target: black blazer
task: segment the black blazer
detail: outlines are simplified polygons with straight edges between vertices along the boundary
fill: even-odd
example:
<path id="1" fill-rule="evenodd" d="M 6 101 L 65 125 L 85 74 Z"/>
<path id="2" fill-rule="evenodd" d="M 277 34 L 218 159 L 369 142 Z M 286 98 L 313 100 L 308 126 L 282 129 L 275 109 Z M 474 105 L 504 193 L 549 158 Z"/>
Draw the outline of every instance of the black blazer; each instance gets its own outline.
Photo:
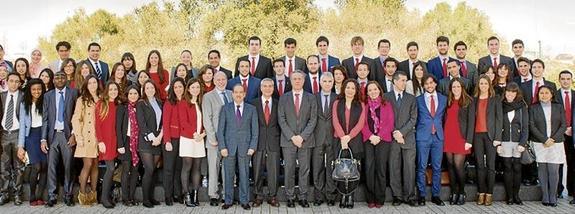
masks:
<path id="1" fill-rule="evenodd" d="M 357 79 L 357 75 L 355 65 L 354 57 L 352 56 L 342 61 L 342 65 L 346 68 L 348 74 L 348 78 L 355 79 Z M 364 55 L 360 61 L 361 62 L 368 63 L 366 64 L 370 65 L 372 65 L 373 59 L 369 58 Z M 368 77 L 371 81 L 372 80 L 375 74 L 373 69 L 371 69 L 371 66 L 370 67 L 370 73 Z"/>
<path id="2" fill-rule="evenodd" d="M 566 130 L 565 114 L 564 109 L 562 105 L 557 103 L 552 103 L 551 110 L 551 134 L 549 137 L 546 132 L 546 120 L 544 112 L 540 102 L 530 106 L 529 113 L 530 135 L 530 140 L 534 142 L 540 143 L 544 143 L 548 138 L 554 139 L 556 143 L 564 142 L 564 134 Z"/>
<path id="3" fill-rule="evenodd" d="M 397 70 L 405 72 L 407 74 L 408 80 L 411 80 L 411 76 L 413 72 L 413 71 L 409 69 L 409 63 L 410 63 L 409 59 L 406 59 L 398 64 Z M 417 61 L 423 65 L 423 67 L 424 73 L 428 73 L 427 70 L 427 63 L 421 60 L 419 60 Z"/>
<path id="4" fill-rule="evenodd" d="M 320 93 L 313 95 L 316 97 L 318 114 L 317 121 L 315 129 L 316 142 L 316 146 L 322 145 L 334 142 L 333 132 L 334 132 L 333 128 L 332 119 L 332 112 L 333 104 L 337 96 L 334 92 L 330 93 L 329 100 L 328 108 L 325 113 L 323 110 L 322 99 L 325 99 L 320 91 Z"/>
<path id="5" fill-rule="evenodd" d="M 506 141 L 519 142 L 519 145 L 525 146 L 527 142 L 529 134 L 529 111 L 526 104 L 520 109 L 515 111 L 514 118 L 510 122 L 507 113 L 503 113 L 502 118 L 502 141 Z"/>
<path id="6" fill-rule="evenodd" d="M 533 80 L 532 80 L 525 82 L 520 85 L 525 102 L 529 105 L 531 105 L 533 98 Z M 552 88 L 552 91 L 556 91 L 556 87 L 555 83 L 545 80 L 544 81 L 544 85 L 549 86 Z"/>
<path id="7" fill-rule="evenodd" d="M 558 89 L 555 93 L 555 101 L 560 104 L 564 107 L 564 95 L 561 90 L 562 89 Z M 570 99 L 571 103 L 571 108 L 573 109 L 575 106 L 575 90 L 569 90 L 571 91 L 571 95 Z M 571 127 L 573 125 L 571 124 L 566 124 L 567 127 Z"/>
<path id="8" fill-rule="evenodd" d="M 118 152 L 118 158 L 123 161 L 126 161 L 131 160 L 131 156 L 132 152 L 138 152 L 136 151 L 131 151 L 130 146 L 129 137 L 127 136 L 127 132 L 129 119 L 128 108 L 126 104 L 123 104 L 118 106 L 116 112 L 116 122 L 117 144 L 117 148 L 122 148 L 126 149 L 124 154 L 119 154 Z"/>
<path id="9" fill-rule="evenodd" d="M 156 136 L 158 136 L 160 132 L 162 125 L 162 121 L 157 121 L 154 109 L 148 101 L 144 100 L 140 100 L 136 105 L 136 109 L 137 118 L 139 129 L 139 140 L 138 151 L 143 152 L 150 152 L 154 154 L 159 154 L 161 151 L 160 146 L 152 147 L 152 141 L 148 139 L 147 135 L 151 133 Z M 161 101 L 157 99 L 160 109 L 164 109 L 161 107 L 163 106 Z M 156 128 L 158 123 L 160 128 Z"/>
<path id="10" fill-rule="evenodd" d="M 272 97 L 271 101 L 272 103 L 272 107 L 270 110 L 270 120 L 269 124 L 266 124 L 263 105 L 261 96 L 252 100 L 251 104 L 255 106 L 258 117 L 259 131 L 258 142 L 257 147 L 257 151 L 261 151 L 280 152 L 280 143 L 281 131 L 278 122 L 278 100 Z"/>
<path id="11" fill-rule="evenodd" d="M 282 84 L 284 84 L 284 89 L 283 94 L 284 94 L 292 90 L 291 82 L 289 78 L 285 76 L 284 81 Z M 278 88 L 279 84 L 278 85 L 277 80 L 275 76 L 275 74 L 273 78 L 272 76 L 272 80 L 274 81 L 274 91 L 272 97 L 279 100 L 279 92 Z"/>
<path id="12" fill-rule="evenodd" d="M 507 64 L 509 67 L 510 68 L 509 73 L 512 79 L 515 74 L 515 70 L 514 61 L 512 58 L 500 54 L 499 60 L 498 64 Z M 485 67 L 493 66 L 492 65 L 492 60 L 490 54 L 479 59 L 478 64 L 477 63 L 479 72 L 484 71 Z"/>
<path id="13" fill-rule="evenodd" d="M 333 105 L 332 110 L 336 112 L 338 119 L 338 123 L 342 126 L 344 134 L 349 134 L 350 131 L 357 126 L 362 126 L 365 124 L 358 124 L 360 117 L 363 112 L 363 107 L 361 102 L 353 102 L 351 106 L 350 112 L 349 123 L 349 130 L 345 130 L 347 126 L 345 114 L 346 108 L 346 104 L 344 98 Z M 349 147 L 352 151 L 355 159 L 362 159 L 364 151 L 363 138 L 361 130 L 357 135 L 350 140 L 348 144 Z M 342 145 L 339 143 L 341 139 L 337 139 L 338 145 L 338 149 Z"/>
<path id="14" fill-rule="evenodd" d="M 253 76 L 259 79 L 261 79 L 268 78 L 273 76 L 273 70 L 272 63 L 271 59 L 266 57 L 262 55 L 259 55 L 259 60 L 255 69 L 255 73 Z M 239 72 L 238 68 L 240 60 L 247 60 L 251 62 L 251 59 L 247 58 L 250 56 L 246 55 L 237 59 L 235 66 L 235 70 L 234 75 L 236 78 L 239 74 Z"/>
<path id="15" fill-rule="evenodd" d="M 501 100 L 499 96 L 495 96 L 488 98 L 487 110 L 487 119 L 486 117 L 488 135 L 491 141 L 501 141 L 502 119 L 502 113 Z M 478 103 L 479 97 L 473 97 L 469 109 L 468 120 L 467 127 L 468 125 L 467 138 L 467 142 L 473 142 L 475 131 L 475 126 L 477 113 L 479 102 Z"/>
<path id="16" fill-rule="evenodd" d="M 468 122 L 469 112 L 468 114 L 470 105 L 469 105 L 465 107 L 459 107 L 458 115 L 458 120 L 460 132 L 461 136 L 466 137 L 467 135 Z M 445 135 L 446 135 L 450 134 L 448 130 L 446 130 Z M 444 118 L 444 128 L 445 126 L 445 120 L 447 117 L 446 115 Z M 446 109 L 446 114 L 447 116 L 448 112 Z M 449 108 L 449 106 L 446 107 Z"/>

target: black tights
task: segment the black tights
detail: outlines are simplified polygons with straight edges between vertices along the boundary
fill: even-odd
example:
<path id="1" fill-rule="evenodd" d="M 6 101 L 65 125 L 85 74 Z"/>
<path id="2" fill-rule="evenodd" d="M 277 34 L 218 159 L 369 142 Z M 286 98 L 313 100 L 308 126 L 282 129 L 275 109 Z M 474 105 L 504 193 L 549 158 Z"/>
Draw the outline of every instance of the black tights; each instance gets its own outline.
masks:
<path id="1" fill-rule="evenodd" d="M 114 160 L 107 160 L 105 161 L 106 169 L 103 178 L 102 188 L 101 201 L 102 203 L 106 202 L 110 202 L 110 192 L 112 187 L 114 170 L 115 170 L 115 164 Z"/>
<path id="2" fill-rule="evenodd" d="M 142 162 L 144 166 L 144 174 L 142 180 L 142 188 L 143 202 L 150 202 L 154 200 L 154 180 L 153 182 L 154 174 L 155 170 L 158 162 L 159 162 L 160 157 L 161 156 L 148 153 L 140 153 L 140 155 Z"/>
<path id="3" fill-rule="evenodd" d="M 33 201 L 42 199 L 42 196 L 46 185 L 47 179 L 47 162 L 41 162 L 33 165 L 32 164 L 31 170 L 29 175 L 30 193 L 30 199 L 31 203 Z"/>
<path id="4" fill-rule="evenodd" d="M 134 166 L 132 165 L 132 161 L 130 160 L 125 160 L 123 161 L 122 162 L 122 176 L 121 180 L 122 192 L 122 198 L 125 202 L 126 201 L 134 200 L 135 198 L 136 184 L 138 180 L 139 175 L 138 172 L 138 165 Z"/>
<path id="5" fill-rule="evenodd" d="M 184 194 L 188 192 L 192 192 L 194 190 L 198 190 L 200 185 L 201 179 L 201 162 L 202 158 L 183 157 L 182 160 L 183 161 L 182 168 L 181 176 L 182 186 L 182 191 Z M 190 190 L 189 184 L 190 173 L 191 173 L 192 181 L 192 185 Z"/>
<path id="6" fill-rule="evenodd" d="M 450 184 L 451 194 L 465 194 L 465 171 L 464 166 L 466 155 L 462 154 L 444 153 L 448 163 L 448 168 L 450 180 Z"/>
<path id="7" fill-rule="evenodd" d="M 521 171 L 522 169 L 522 165 L 519 158 L 508 157 L 510 158 L 503 158 L 504 166 L 505 167 L 504 174 L 504 181 L 507 198 L 508 200 L 513 199 L 518 196 L 518 194 L 522 179 Z"/>

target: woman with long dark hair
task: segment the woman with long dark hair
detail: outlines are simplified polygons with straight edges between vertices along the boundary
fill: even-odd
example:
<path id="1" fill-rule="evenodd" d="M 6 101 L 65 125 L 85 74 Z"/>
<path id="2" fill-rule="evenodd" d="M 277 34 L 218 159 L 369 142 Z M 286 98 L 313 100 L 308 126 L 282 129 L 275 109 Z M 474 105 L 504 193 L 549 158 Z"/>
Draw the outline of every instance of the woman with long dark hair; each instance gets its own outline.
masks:
<path id="1" fill-rule="evenodd" d="M 89 61 L 85 60 L 84 61 L 80 61 L 76 66 L 76 70 L 74 73 L 74 78 L 73 82 L 70 83 L 70 87 L 73 88 L 78 88 L 80 93 L 82 92 L 84 83 L 89 75 L 95 75 L 95 73 Z"/>
<path id="2" fill-rule="evenodd" d="M 97 203 L 97 195 L 96 191 L 98 176 L 98 145 L 95 130 L 95 109 L 96 103 L 99 99 L 100 91 L 99 82 L 96 76 L 92 75 L 88 75 L 83 83 L 81 92 L 76 104 L 75 110 L 71 120 L 75 138 L 77 143 L 75 151 L 74 157 L 82 159 L 83 165 L 79 178 L 80 188 L 78 195 L 78 200 L 81 205 L 92 205 Z M 89 179 L 91 188 L 88 192 L 87 185 Z"/>
<path id="3" fill-rule="evenodd" d="M 160 147 L 163 136 L 162 123 L 162 108 L 163 104 L 159 97 L 159 90 L 152 80 L 147 80 L 143 85 L 143 94 L 141 100 L 138 101 L 136 114 L 139 128 L 139 136 L 138 151 L 144 167 L 144 173 L 142 181 L 142 185 L 143 205 L 148 208 L 152 208 L 160 203 L 154 199 L 154 174 L 160 158 L 161 152 L 161 147 Z"/>
<path id="4" fill-rule="evenodd" d="M 121 184 L 123 205 L 129 207 L 137 205 L 135 198 L 135 191 L 139 175 L 138 170 L 140 163 L 140 159 L 138 154 L 139 134 L 140 132 L 136 112 L 136 105 L 140 97 L 140 89 L 137 85 L 132 85 L 127 88 L 125 93 L 126 103 L 118 106 L 116 118 L 117 150 L 119 154 L 118 160 L 121 160 L 122 169 Z"/>
<path id="5" fill-rule="evenodd" d="M 342 154 L 349 156 L 352 155 L 354 159 L 360 160 L 364 157 L 363 139 L 361 132 L 365 124 L 366 109 L 361 99 L 359 84 L 353 79 L 347 79 L 342 85 L 341 92 L 338 96 L 336 101 L 334 101 L 332 109 L 332 120 L 334 127 L 334 134 L 337 139 L 336 147 L 335 151 L 345 150 Z M 353 208 L 354 204 L 353 194 L 342 195 L 340 203 L 340 208 Z M 350 190 L 344 186 L 347 184 L 338 184 L 338 188 Z M 354 186 L 358 184 L 350 184 L 350 186 Z"/>
<path id="6" fill-rule="evenodd" d="M 507 84 L 511 81 L 511 73 L 509 65 L 505 64 L 499 64 L 497 67 L 497 72 L 493 83 L 493 87 L 496 95 L 501 96 L 502 96 L 506 89 Z"/>
<path id="7" fill-rule="evenodd" d="M 75 88 L 75 83 L 74 83 L 76 68 L 77 68 L 75 60 L 71 58 L 68 58 L 63 61 L 61 66 L 60 67 L 60 71 L 63 71 L 66 75 L 66 85 L 72 88 Z"/>
<path id="8" fill-rule="evenodd" d="M 163 64 L 162 58 L 158 50 L 152 50 L 148 55 L 147 59 L 146 68 L 145 70 L 147 71 L 151 79 L 159 90 L 159 97 L 162 102 L 166 101 L 167 95 L 166 90 L 168 86 L 169 80 L 169 75 L 168 71 L 164 69 Z"/>
<path id="9" fill-rule="evenodd" d="M 185 64 L 181 63 L 174 68 L 174 70 L 172 78 L 178 78 L 178 77 L 183 79 L 186 81 L 192 78 L 190 73 L 189 73 Z"/>
<path id="10" fill-rule="evenodd" d="M 127 80 L 126 71 L 124 65 L 120 63 L 115 63 L 112 68 L 112 70 L 109 82 L 112 82 L 116 83 L 119 87 L 119 94 L 122 95 L 127 87 L 127 86 L 131 84 L 132 83 Z"/>
<path id="11" fill-rule="evenodd" d="M 449 198 L 449 202 L 452 206 L 453 204 L 462 205 L 466 202 L 465 183 L 465 166 L 464 166 L 466 157 L 471 151 L 472 144 L 466 140 L 468 124 L 468 113 L 470 104 L 472 98 L 467 94 L 463 80 L 459 78 L 454 78 L 450 81 L 448 95 L 448 105 L 445 118 L 444 129 L 450 131 L 445 132 L 444 147 L 444 154 L 448 164 L 448 169 L 450 181 L 450 187 L 451 193 Z"/>
<path id="12" fill-rule="evenodd" d="M 215 88 L 215 84 L 213 82 L 213 78 L 214 74 L 213 69 L 210 65 L 205 65 L 200 69 L 197 80 L 198 79 L 200 83 L 203 88 L 203 92 L 206 93 L 207 93 L 214 89 Z"/>
<path id="13" fill-rule="evenodd" d="M 133 84 L 137 83 L 137 74 L 138 72 L 136 68 L 136 62 L 134 57 L 132 53 L 128 52 L 127 52 L 123 54 L 120 61 L 124 67 L 124 68 L 126 74 L 127 80 Z"/>
<path id="14" fill-rule="evenodd" d="M 422 79 L 426 72 L 424 68 L 424 64 L 423 63 L 418 61 L 414 65 L 413 69 L 412 74 L 413 79 L 407 81 L 406 89 L 405 91 L 417 97 L 418 96 L 424 93 Z"/>
<path id="15" fill-rule="evenodd" d="M 25 88 L 27 84 L 27 81 L 30 79 L 29 64 L 28 60 L 24 58 L 19 58 L 14 61 L 14 72 L 15 72 L 19 75 L 22 85 L 21 83 L 21 88 Z"/>
<path id="16" fill-rule="evenodd" d="M 475 95 L 472 100 L 468 115 L 468 126 L 467 142 L 472 142 L 475 154 L 477 169 L 478 191 L 477 204 L 482 205 L 491 206 L 493 201 L 492 197 L 495 180 L 495 169 L 496 147 L 501 144 L 502 111 L 500 98 L 496 95 L 491 85 L 492 81 L 487 75 L 481 75 L 475 89 Z"/>
<path id="17" fill-rule="evenodd" d="M 164 188 L 165 202 L 167 206 L 172 206 L 174 201 L 181 202 L 183 198 L 181 196 L 181 182 L 182 160 L 179 156 L 180 142 L 180 135 L 182 127 L 180 123 L 180 118 L 183 113 L 181 107 L 185 102 L 184 96 L 185 90 L 185 84 L 184 79 L 177 77 L 171 82 L 167 102 L 164 104 L 162 118 L 164 127 L 163 144 L 162 154 L 164 165 L 164 180 L 163 184 Z"/>
<path id="18" fill-rule="evenodd" d="M 348 77 L 347 72 L 345 67 L 340 65 L 333 66 L 331 70 L 334 76 L 334 87 L 333 92 L 339 95 L 341 93 L 340 88 L 341 90 L 344 81 L 348 79 Z"/>
<path id="19" fill-rule="evenodd" d="M 44 68 L 39 74 L 39 78 L 44 84 L 46 92 L 47 91 L 54 89 L 53 78 L 54 80 L 54 73 L 51 69 L 47 68 Z"/>
<path id="20" fill-rule="evenodd" d="M 106 168 L 105 173 L 103 177 L 102 192 L 100 201 L 104 207 L 109 208 L 116 207 L 110 196 L 110 192 L 112 188 L 112 179 L 115 168 L 115 160 L 117 156 L 116 121 L 116 116 L 117 106 L 121 103 L 120 96 L 120 86 L 114 82 L 109 82 L 103 92 L 100 100 L 97 102 L 95 111 L 96 113 L 96 134 L 99 151 L 99 160 L 105 162 Z"/>
<path id="21" fill-rule="evenodd" d="M 43 96 L 45 92 L 45 87 L 41 80 L 37 79 L 32 79 L 28 82 L 28 86 L 25 90 L 23 98 L 23 103 L 20 104 L 20 116 L 19 114 L 20 123 L 18 144 L 19 148 L 18 153 L 19 158 L 24 162 L 26 162 L 25 154 L 27 154 L 28 162 L 31 168 L 28 179 L 30 186 L 30 193 L 29 200 L 31 206 L 40 206 L 45 204 L 44 200 L 42 199 L 47 180 L 47 154 L 41 151 L 41 131 L 43 124 L 42 116 L 43 114 Z"/>

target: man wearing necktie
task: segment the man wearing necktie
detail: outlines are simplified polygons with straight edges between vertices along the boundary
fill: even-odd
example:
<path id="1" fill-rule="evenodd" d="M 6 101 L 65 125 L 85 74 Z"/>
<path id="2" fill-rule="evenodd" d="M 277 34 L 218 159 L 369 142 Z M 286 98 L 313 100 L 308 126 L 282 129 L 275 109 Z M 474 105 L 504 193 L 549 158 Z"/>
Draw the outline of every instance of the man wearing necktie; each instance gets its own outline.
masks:
<path id="1" fill-rule="evenodd" d="M 54 82 L 55 89 L 49 91 L 44 95 L 43 112 L 43 122 L 42 131 L 41 148 L 43 152 L 48 153 L 48 178 L 47 182 L 48 190 L 48 198 L 47 206 L 52 208 L 57 202 L 57 180 L 58 174 L 64 174 L 64 203 L 68 206 L 74 205 L 72 186 L 73 188 L 72 165 L 75 145 L 76 143 L 75 138 L 72 133 L 72 129 L 71 120 L 78 95 L 78 90 L 66 87 L 66 74 L 62 71 L 55 73 Z M 64 167 L 64 172 L 57 172 L 57 167 L 61 159 Z"/>
<path id="2" fill-rule="evenodd" d="M 475 83 L 478 79 L 479 77 L 479 73 L 477 69 L 477 65 L 467 60 L 466 59 L 467 46 L 465 42 L 461 41 L 459 41 L 454 45 L 454 49 L 456 56 L 457 60 L 460 62 L 460 66 L 461 76 L 467 78 L 471 83 L 470 88 L 474 88 Z"/>
<path id="3" fill-rule="evenodd" d="M 316 55 L 309 55 L 307 59 L 307 63 L 308 77 L 304 84 L 304 90 L 312 94 L 315 94 L 319 93 L 320 89 L 320 78 L 322 74 L 319 70 L 319 57 Z"/>
<path id="4" fill-rule="evenodd" d="M 275 59 L 273 62 L 274 77 L 273 75 L 272 79 L 275 83 L 274 85 L 274 89 L 273 98 L 277 99 L 287 92 L 291 91 L 291 85 L 290 80 L 285 74 L 285 62 L 281 59 Z"/>
<path id="5" fill-rule="evenodd" d="M 479 59 L 478 64 L 478 68 L 480 72 L 486 71 L 486 67 L 492 66 L 496 72 L 498 64 L 507 64 L 510 69 L 509 74 L 512 80 L 515 73 L 515 68 L 513 59 L 504 55 L 500 54 L 499 50 L 500 44 L 499 40 L 496 36 L 492 36 L 487 39 L 487 46 L 490 54 Z"/>
<path id="6" fill-rule="evenodd" d="M 450 41 L 448 37 L 444 36 L 439 36 L 436 40 L 436 46 L 438 54 L 438 56 L 429 60 L 427 64 L 427 71 L 438 79 L 443 79 L 446 75 L 447 77 L 447 62 L 450 58 L 448 54 Z"/>
<path id="7" fill-rule="evenodd" d="M 108 64 L 104 62 L 99 59 L 100 58 L 101 46 L 97 43 L 93 42 L 95 43 L 90 43 L 88 47 L 88 60 L 100 82 L 103 86 L 108 81 L 109 73 L 109 68 Z"/>
<path id="8" fill-rule="evenodd" d="M 348 78 L 356 79 L 357 78 L 356 67 L 360 62 L 365 62 L 369 64 L 370 66 L 373 62 L 373 59 L 369 58 L 364 55 L 364 42 L 363 38 L 359 36 L 356 36 L 351 39 L 351 43 L 350 43 L 353 55 L 350 57 L 342 61 L 343 66 L 345 67 L 348 73 Z"/>
<path id="9" fill-rule="evenodd" d="M 287 38 L 284 42 L 284 47 L 286 54 L 285 56 L 279 57 L 277 58 L 283 59 L 285 63 L 287 72 L 285 75 L 289 77 L 293 71 L 298 70 L 305 70 L 306 66 L 306 60 L 302 58 L 295 55 L 295 53 L 297 49 L 297 42 L 295 39 L 291 38 Z"/>
<path id="10" fill-rule="evenodd" d="M 258 116 L 254 106 L 245 102 L 244 103 L 245 93 L 241 84 L 236 84 L 233 88 L 232 96 L 234 101 L 223 106 L 219 116 L 217 137 L 218 143 L 218 148 L 223 159 L 225 171 L 224 185 L 225 193 L 225 202 L 221 209 L 226 210 L 233 206 L 234 196 L 234 179 L 236 172 L 236 168 L 238 168 L 239 174 L 238 182 L 239 190 L 239 200 L 241 207 L 245 210 L 251 210 L 249 203 L 250 198 L 249 175 L 249 167 L 250 159 L 257 149 L 259 131 L 258 120 Z"/>
<path id="11" fill-rule="evenodd" d="M 423 65 L 424 72 L 427 72 L 427 63 L 418 59 L 419 46 L 417 42 L 413 41 L 410 41 L 406 46 L 406 50 L 408 57 L 409 58 L 403 61 L 398 64 L 398 70 L 406 72 L 408 75 L 408 80 L 411 80 L 413 77 L 414 70 L 414 65 L 419 62 L 419 63 Z"/>
<path id="12" fill-rule="evenodd" d="M 227 85 L 227 89 L 232 90 L 233 85 L 239 84 L 243 87 L 246 94 L 245 101 L 249 101 L 254 99 L 259 96 L 260 92 L 259 87 L 260 89 L 260 79 L 253 77 L 250 73 L 250 64 L 249 60 L 245 59 L 241 59 L 238 64 L 238 70 L 240 71 L 239 75 L 229 81 Z"/>
<path id="13" fill-rule="evenodd" d="M 20 105 L 22 101 L 23 94 L 19 89 L 21 82 L 19 75 L 16 73 L 10 73 L 7 77 L 7 82 L 8 90 L 1 93 L 1 100 L 0 104 L 2 116 L 1 123 L 2 128 L 0 146 L 1 144 L 1 151 L 0 171 L 1 175 L 0 180 L 0 205 L 7 204 L 12 193 L 14 197 L 14 205 L 22 205 L 22 200 L 21 196 L 22 194 L 23 174 L 25 165 L 19 157 L 17 153 L 18 149 L 19 119 Z"/>
<path id="14" fill-rule="evenodd" d="M 574 181 L 575 177 L 575 158 L 574 156 L 575 152 L 575 148 L 573 142 L 573 132 L 572 128 L 573 118 L 573 102 L 575 94 L 575 91 L 571 89 L 573 80 L 571 71 L 564 70 L 559 73 L 559 79 L 560 87 L 555 93 L 555 97 L 557 102 L 563 105 L 565 111 L 566 121 L 565 119 L 567 128 L 564 134 L 565 139 L 564 143 L 566 158 L 566 162 L 567 166 L 565 172 L 563 166 L 560 166 L 559 171 L 560 174 L 559 179 L 558 195 L 562 195 L 563 190 L 567 190 L 567 191 L 571 196 L 575 191 Z M 563 175 L 567 174 L 566 175 L 566 186 L 562 186 Z M 570 201 L 570 204 L 575 204 L 575 199 Z"/>
<path id="15" fill-rule="evenodd" d="M 243 56 L 238 58 L 235 65 L 235 69 L 234 76 L 238 77 L 240 72 L 239 67 L 240 62 L 245 60 L 251 64 L 248 68 L 248 72 L 253 76 L 259 79 L 268 77 L 272 77 L 273 73 L 272 68 L 272 63 L 271 59 L 260 54 L 262 40 L 257 36 L 253 36 L 248 39 L 248 47 L 249 51 L 248 55 Z"/>
<path id="16" fill-rule="evenodd" d="M 328 54 L 329 45 L 329 41 L 328 38 L 324 36 L 321 36 L 317 38 L 316 42 L 316 46 L 318 50 L 319 54 L 318 55 L 320 58 L 321 62 L 321 66 L 320 68 L 321 72 L 326 72 L 331 71 L 332 66 L 340 65 L 340 61 L 339 58 L 333 56 Z"/>

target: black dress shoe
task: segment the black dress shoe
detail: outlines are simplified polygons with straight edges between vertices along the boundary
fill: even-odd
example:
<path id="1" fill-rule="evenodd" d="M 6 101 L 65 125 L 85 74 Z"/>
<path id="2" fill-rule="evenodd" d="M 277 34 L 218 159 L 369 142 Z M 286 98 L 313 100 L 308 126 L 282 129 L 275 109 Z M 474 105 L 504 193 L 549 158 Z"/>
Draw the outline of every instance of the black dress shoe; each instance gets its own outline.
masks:
<path id="1" fill-rule="evenodd" d="M 143 204 L 144 207 L 149 208 L 153 208 L 154 206 L 154 204 L 152 202 L 148 201 L 144 201 Z"/>
<path id="2" fill-rule="evenodd" d="M 52 207 L 57 204 L 57 200 L 54 198 L 50 199 L 49 199 L 46 204 L 46 207 Z"/>
<path id="3" fill-rule="evenodd" d="M 575 199 L 574 199 L 570 201 L 569 204 L 575 204 Z"/>
<path id="4" fill-rule="evenodd" d="M 335 206 L 335 200 L 328 200 L 327 203 L 328 206 Z"/>
<path id="5" fill-rule="evenodd" d="M 216 198 L 211 198 L 210 201 L 210 206 L 218 206 L 219 204 L 219 200 Z"/>
<path id="6" fill-rule="evenodd" d="M 426 201 L 425 198 L 426 197 L 419 197 L 417 201 L 418 205 L 421 206 L 425 206 Z"/>
<path id="7" fill-rule="evenodd" d="M 241 207 L 245 210 L 250 210 L 251 209 L 250 205 L 246 203 L 247 204 L 242 204 Z"/>
<path id="8" fill-rule="evenodd" d="M 305 208 L 309 208 L 309 204 L 307 200 L 301 200 L 298 202 L 301 207 Z"/>
<path id="9" fill-rule="evenodd" d="M 287 207 L 292 208 L 296 207 L 295 206 L 295 202 L 292 198 L 291 200 L 288 200 L 287 203 Z"/>
<path id="10" fill-rule="evenodd" d="M 549 203 L 548 206 L 551 207 L 556 207 L 559 205 L 556 203 Z"/>
<path id="11" fill-rule="evenodd" d="M 438 206 L 445 206 L 444 202 L 439 198 L 439 197 L 436 196 L 432 197 L 431 201 Z"/>
<path id="12" fill-rule="evenodd" d="M 545 206 L 549 206 L 549 203 L 542 202 L 542 205 Z"/>
<path id="13" fill-rule="evenodd" d="M 155 206 L 162 204 L 158 201 L 154 199 L 150 199 L 150 203 L 151 203 Z"/>
<path id="14" fill-rule="evenodd" d="M 64 198 L 64 204 L 65 202 L 66 206 L 70 207 L 75 205 L 74 204 L 73 197 L 70 195 L 66 195 Z"/>
<path id="15" fill-rule="evenodd" d="M 348 195 L 347 198 L 346 203 L 347 207 L 345 208 L 352 209 L 354 206 L 354 202 L 353 195 Z"/>
<path id="16" fill-rule="evenodd" d="M 340 200 L 339 207 L 340 208 L 345 208 L 347 207 L 346 200 L 346 196 L 342 196 Z"/>
<path id="17" fill-rule="evenodd" d="M 324 203 L 323 202 L 322 200 L 315 200 L 313 204 L 315 205 L 313 206 L 320 206 Z"/>
<path id="18" fill-rule="evenodd" d="M 394 206 L 398 206 L 402 204 L 403 202 L 400 198 L 396 197 L 394 197 L 393 200 L 392 205 Z"/>
<path id="19" fill-rule="evenodd" d="M 464 192 L 463 194 L 459 194 L 457 202 L 457 205 L 464 205 L 466 201 L 466 195 Z"/>
<path id="20" fill-rule="evenodd" d="M 226 204 L 222 205 L 221 209 L 222 207 L 222 210 L 226 210 L 232 207 L 234 205 L 230 204 Z"/>
<path id="21" fill-rule="evenodd" d="M 507 199 L 506 202 L 507 205 L 513 205 L 514 204 L 514 200 L 512 199 Z"/>
<path id="22" fill-rule="evenodd" d="M 171 198 L 166 198 L 165 201 L 166 206 L 173 206 L 173 199 Z"/>
<path id="23" fill-rule="evenodd" d="M 453 193 L 451 195 L 450 193 L 449 200 L 449 204 L 452 205 L 456 204 L 458 199 L 458 195 Z"/>
<path id="24" fill-rule="evenodd" d="M 14 205 L 18 206 L 22 205 L 23 202 L 22 201 L 20 197 L 21 196 L 15 196 L 14 199 Z"/>
<path id="25" fill-rule="evenodd" d="M 261 205 L 263 202 L 263 200 L 261 199 L 256 199 L 252 202 L 252 206 L 255 208 L 261 206 Z"/>
<path id="26" fill-rule="evenodd" d="M 419 204 L 416 200 L 411 199 L 413 200 L 409 200 L 408 199 L 407 204 L 412 207 L 416 207 L 420 205 Z"/>

